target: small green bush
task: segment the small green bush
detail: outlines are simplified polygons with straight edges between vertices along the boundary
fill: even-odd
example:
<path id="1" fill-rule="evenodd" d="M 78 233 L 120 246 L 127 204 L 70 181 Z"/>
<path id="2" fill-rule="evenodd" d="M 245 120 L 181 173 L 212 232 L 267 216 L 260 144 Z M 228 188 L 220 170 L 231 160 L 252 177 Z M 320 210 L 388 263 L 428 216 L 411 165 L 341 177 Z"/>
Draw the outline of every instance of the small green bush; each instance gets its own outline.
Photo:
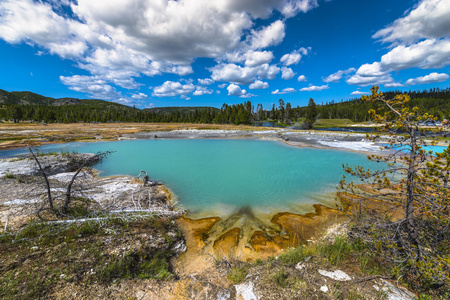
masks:
<path id="1" fill-rule="evenodd" d="M 14 174 L 11 172 L 8 171 L 6 172 L 4 177 L 8 179 L 12 179 L 15 178 Z"/>
<path id="2" fill-rule="evenodd" d="M 248 272 L 247 268 L 243 267 L 233 267 L 228 274 L 228 278 L 235 284 L 237 284 L 243 281 L 246 277 L 248 273 Z"/>
<path id="3" fill-rule="evenodd" d="M 320 254 L 326 258 L 327 258 L 329 262 L 333 265 L 340 265 L 345 259 L 351 251 L 351 250 L 355 248 L 355 245 L 351 243 L 348 239 L 339 236 L 335 238 L 334 243 L 325 243 L 318 245 L 318 249 Z"/>

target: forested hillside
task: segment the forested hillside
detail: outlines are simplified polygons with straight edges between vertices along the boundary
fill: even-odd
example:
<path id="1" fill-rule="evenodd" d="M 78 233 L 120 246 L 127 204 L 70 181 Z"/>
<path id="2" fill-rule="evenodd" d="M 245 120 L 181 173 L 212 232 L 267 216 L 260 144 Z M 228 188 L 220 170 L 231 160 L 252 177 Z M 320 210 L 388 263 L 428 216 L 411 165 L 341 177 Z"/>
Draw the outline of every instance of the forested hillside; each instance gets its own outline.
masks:
<path id="1" fill-rule="evenodd" d="M 273 121 L 287 124 L 296 122 L 307 117 L 308 113 L 308 107 L 292 107 L 290 103 L 281 99 L 268 110 L 263 109 L 262 104 L 253 105 L 250 101 L 235 105 L 223 104 L 221 109 L 210 107 L 167 107 L 140 109 L 102 100 L 83 100 L 72 98 L 55 99 L 28 92 L 8 92 L 0 89 L 0 119 L 13 120 L 17 122 L 24 120 L 49 123 L 54 122 L 70 123 L 75 122 L 174 122 L 197 123 L 236 124 L 249 124 L 262 121 Z M 352 99 L 348 101 L 332 102 L 315 106 L 316 119 L 349 119 L 356 122 L 370 121 L 369 109 L 374 108 L 374 104 L 370 104 L 358 99 Z M 450 117 L 450 88 L 446 89 L 434 89 L 422 91 L 410 91 L 411 102 L 407 103 L 409 107 L 419 106 L 421 114 L 427 112 L 434 115 L 440 120 Z M 385 92 L 386 98 L 391 98 L 403 92 L 400 91 Z M 315 102 L 320 103 L 320 98 Z"/>

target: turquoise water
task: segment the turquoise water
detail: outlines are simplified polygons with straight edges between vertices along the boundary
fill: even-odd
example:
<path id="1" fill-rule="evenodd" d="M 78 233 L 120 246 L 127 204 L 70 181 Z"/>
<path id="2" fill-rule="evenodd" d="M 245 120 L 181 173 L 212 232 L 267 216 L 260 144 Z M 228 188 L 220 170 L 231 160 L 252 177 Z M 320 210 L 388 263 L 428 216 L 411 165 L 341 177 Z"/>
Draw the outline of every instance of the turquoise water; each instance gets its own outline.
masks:
<path id="1" fill-rule="evenodd" d="M 170 140 L 137 140 L 110 142 L 82 143 L 74 143 L 55 145 L 46 145 L 39 148 L 42 152 L 59 150 L 85 152 L 94 152 L 112 150 L 117 151 L 95 167 L 101 171 L 101 176 L 107 176 L 123 174 L 137 176 L 142 169 L 148 171 L 151 178 L 163 182 L 176 196 L 179 205 L 197 214 L 208 214 L 227 215 L 243 207 L 250 207 L 261 212 L 286 211 L 308 211 L 314 203 L 331 204 L 334 199 L 332 194 L 343 174 L 342 163 L 348 163 L 352 165 L 374 166 L 363 154 L 333 150 L 292 147 L 279 142 L 254 140 L 177 139 Z"/>

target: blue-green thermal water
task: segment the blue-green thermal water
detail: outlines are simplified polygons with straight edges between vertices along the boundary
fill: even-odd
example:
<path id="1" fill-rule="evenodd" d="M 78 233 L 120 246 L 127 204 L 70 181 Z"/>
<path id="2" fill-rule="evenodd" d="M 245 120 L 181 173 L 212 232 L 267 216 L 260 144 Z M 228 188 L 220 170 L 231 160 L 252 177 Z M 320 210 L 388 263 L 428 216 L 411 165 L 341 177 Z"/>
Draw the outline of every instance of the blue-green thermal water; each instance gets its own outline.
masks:
<path id="1" fill-rule="evenodd" d="M 305 212 L 311 209 L 311 203 L 331 204 L 334 200 L 333 193 L 343 174 L 342 163 L 374 167 L 363 154 L 333 150 L 291 147 L 279 142 L 254 140 L 175 139 L 177 140 L 141 140 L 89 143 L 73 143 L 58 145 L 47 145 L 40 148 L 42 152 L 58 150 L 86 152 L 113 150 L 117 151 L 95 167 L 101 171 L 101 176 L 122 175 L 137 176 L 142 169 L 148 171 L 151 178 L 163 182 L 176 196 L 179 205 L 198 215 L 228 215 L 243 207 L 249 207 L 262 213 L 277 211 Z"/>

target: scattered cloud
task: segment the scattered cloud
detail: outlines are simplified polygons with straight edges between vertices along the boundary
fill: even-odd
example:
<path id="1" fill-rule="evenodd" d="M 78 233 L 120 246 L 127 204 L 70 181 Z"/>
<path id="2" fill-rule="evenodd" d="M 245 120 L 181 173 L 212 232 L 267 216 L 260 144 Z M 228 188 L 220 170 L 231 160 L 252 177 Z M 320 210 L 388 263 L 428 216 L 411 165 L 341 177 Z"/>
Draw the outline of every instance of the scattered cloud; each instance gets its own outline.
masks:
<path id="1" fill-rule="evenodd" d="M 283 94 L 294 93 L 297 91 L 293 88 L 286 88 L 282 90 L 277 89 L 271 92 L 271 94 Z"/>
<path id="2" fill-rule="evenodd" d="M 312 48 L 305 49 L 307 48 L 302 47 L 301 48 L 290 53 L 283 55 L 280 60 L 285 66 L 289 66 L 294 64 L 296 65 L 301 60 L 302 56 L 303 55 L 307 55 L 309 50 Z"/>
<path id="3" fill-rule="evenodd" d="M 251 45 L 252 49 L 261 49 L 280 44 L 283 40 L 285 36 L 285 25 L 280 19 L 267 26 L 258 31 L 252 30 Z"/>
<path id="4" fill-rule="evenodd" d="M 399 82 L 393 82 L 391 83 L 387 83 L 383 85 L 388 88 L 398 87 L 402 87 L 405 85 Z"/>
<path id="5" fill-rule="evenodd" d="M 211 78 L 207 78 L 205 79 L 198 79 L 198 82 L 202 85 L 210 85 L 214 83 L 214 80 L 210 79 Z"/>
<path id="6" fill-rule="evenodd" d="M 274 57 L 272 52 L 270 51 L 254 51 L 252 50 L 245 53 L 245 66 L 250 67 L 255 67 L 259 66 L 263 64 L 270 63 L 273 59 Z"/>
<path id="7" fill-rule="evenodd" d="M 222 63 L 217 65 L 210 69 L 212 73 L 211 78 L 215 81 L 221 81 L 230 82 L 236 84 L 250 84 L 258 78 L 265 79 L 274 79 L 280 71 L 280 69 L 274 65 L 264 64 L 257 67 L 242 67 L 238 65 L 234 64 L 226 64 Z"/>
<path id="8" fill-rule="evenodd" d="M 398 19 L 389 26 L 376 32 L 372 38 L 379 39 L 383 42 L 398 43 L 411 43 L 423 39 L 437 39 L 441 37 L 450 35 L 450 4 L 448 0 L 423 0 L 403 18 Z"/>
<path id="9" fill-rule="evenodd" d="M 357 70 L 354 68 L 350 68 L 346 70 L 340 70 L 330 75 L 323 79 L 324 82 L 329 83 L 339 82 L 342 77 L 347 74 L 355 72 Z"/>
<path id="10" fill-rule="evenodd" d="M 295 75 L 296 73 L 290 68 L 286 67 L 282 67 L 281 69 L 282 73 L 282 78 L 286 80 L 292 79 Z"/>
<path id="11" fill-rule="evenodd" d="M 434 72 L 425 76 L 414 78 L 408 79 L 405 84 L 408 85 L 424 84 L 440 82 L 446 81 L 449 77 L 449 75 L 445 73 L 438 73 Z"/>
<path id="12" fill-rule="evenodd" d="M 69 89 L 79 92 L 85 93 L 89 95 L 93 98 L 98 98 L 107 100 L 118 99 L 122 98 L 121 93 L 116 91 L 116 89 L 110 85 L 104 80 L 93 76 L 86 76 L 77 75 L 69 77 L 60 76 L 60 81 L 69 87 Z"/>
<path id="13" fill-rule="evenodd" d="M 307 87 L 299 89 L 301 90 L 299 91 L 321 91 L 327 89 L 329 89 L 328 83 L 327 85 L 317 86 L 315 86 L 311 84 Z"/>
<path id="14" fill-rule="evenodd" d="M 249 89 L 265 89 L 269 87 L 269 84 L 267 82 L 259 81 L 261 80 L 256 80 L 255 82 L 249 85 Z"/>
<path id="15" fill-rule="evenodd" d="M 346 80 L 349 84 L 364 86 L 374 84 L 378 85 L 383 84 L 387 87 L 398 87 L 403 85 L 397 82 L 391 77 L 391 73 L 407 69 L 415 68 L 426 69 L 439 69 L 450 65 L 450 18 L 448 17 L 450 13 L 450 2 L 446 0 L 422 0 L 410 11 L 406 12 L 404 17 L 398 19 L 387 27 L 376 32 L 372 37 L 378 39 L 384 43 L 391 43 L 389 52 L 383 55 L 379 62 L 362 65 L 352 77 Z M 419 84 L 426 83 L 427 79 L 417 79 L 411 79 L 405 84 Z"/>
<path id="16" fill-rule="evenodd" d="M 254 95 L 249 93 L 244 89 L 241 89 L 238 85 L 234 84 L 230 84 L 227 88 L 228 92 L 228 95 L 238 96 L 242 98 L 249 98 L 256 95 Z"/>
<path id="17" fill-rule="evenodd" d="M 300 75 L 297 80 L 299 81 L 297 82 L 306 82 L 307 81 L 307 77 L 304 75 Z"/>
<path id="18" fill-rule="evenodd" d="M 130 97 L 136 100 L 143 100 L 148 99 L 148 96 L 145 94 L 143 93 L 140 93 L 136 94 L 130 95 L 132 96 Z"/>
<path id="19" fill-rule="evenodd" d="M 270 0 L 258 1 L 226 0 L 220 1 L 200 0 L 158 1 L 136 0 L 106 1 L 79 0 L 75 1 L 65 0 L 60 1 L 52 0 L 41 1 L 25 0 L 1 0 L 0 5 L 0 38 L 11 44 L 27 43 L 32 46 L 38 46 L 38 54 L 50 53 L 76 62 L 80 68 L 89 72 L 95 80 L 104 81 L 103 88 L 94 89 L 92 85 L 76 83 L 77 78 L 60 80 L 74 90 L 88 91 L 97 98 L 116 93 L 113 84 L 128 89 L 138 89 L 140 85 L 134 79 L 141 76 L 155 76 L 169 73 L 184 76 L 194 73 L 191 64 L 198 58 L 220 59 L 230 53 L 237 52 L 247 68 L 263 67 L 256 70 L 243 70 L 257 75 L 246 76 L 241 74 L 242 80 L 249 83 L 253 82 L 257 76 L 263 79 L 272 79 L 279 71 L 278 67 L 267 65 L 274 59 L 272 52 L 261 50 L 280 44 L 284 39 L 286 26 L 284 20 L 318 6 L 317 0 Z M 255 20 L 272 16 L 279 12 L 283 20 L 274 20 L 269 26 L 257 27 Z M 162 85 L 154 94 L 165 95 L 165 89 L 170 87 Z M 185 92 L 175 89 L 174 94 Z M 117 79 L 108 74 L 118 75 Z"/>
<path id="20" fill-rule="evenodd" d="M 213 90 L 209 89 L 205 87 L 199 86 L 197 86 L 196 89 L 193 94 L 195 96 L 199 96 L 207 94 L 213 94 Z"/>
<path id="21" fill-rule="evenodd" d="M 167 81 L 160 86 L 153 88 L 153 91 L 152 96 L 159 97 L 169 97 L 182 96 L 186 97 L 187 95 L 191 93 L 195 90 L 195 86 L 191 83 L 186 83 L 188 84 L 183 85 L 179 82 Z"/>
<path id="22" fill-rule="evenodd" d="M 381 57 L 381 61 L 380 63 L 382 68 L 387 71 L 397 71 L 417 67 L 423 69 L 442 68 L 450 64 L 450 38 L 446 38 L 444 39 L 429 39 L 410 46 L 401 45 L 396 47 L 389 52 Z"/>
<path id="23" fill-rule="evenodd" d="M 287 1 L 284 5 L 281 10 L 282 14 L 288 18 L 292 17 L 296 15 L 300 12 L 306 13 L 308 11 L 318 6 L 318 1 L 316 0 L 300 0 L 296 1 L 295 0 L 291 1 Z"/>
<path id="24" fill-rule="evenodd" d="M 395 81 L 394 80 L 390 75 L 376 76 L 368 76 L 354 75 L 345 81 L 351 85 L 365 86 L 374 85 L 382 85 L 391 84 Z"/>
<path id="25" fill-rule="evenodd" d="M 370 94 L 370 92 L 355 91 L 350 94 L 351 95 L 357 95 L 357 96 Z"/>

